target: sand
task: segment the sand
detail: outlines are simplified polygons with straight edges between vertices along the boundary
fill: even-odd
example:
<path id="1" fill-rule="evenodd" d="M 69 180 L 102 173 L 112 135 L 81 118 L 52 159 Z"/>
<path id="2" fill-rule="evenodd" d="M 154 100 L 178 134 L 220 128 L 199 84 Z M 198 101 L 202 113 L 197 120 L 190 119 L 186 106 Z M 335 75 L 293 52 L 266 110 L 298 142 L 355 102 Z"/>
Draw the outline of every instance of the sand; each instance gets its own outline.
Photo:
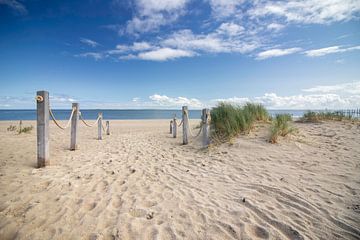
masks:
<path id="1" fill-rule="evenodd" d="M 112 135 L 96 141 L 97 129 L 80 125 L 79 150 L 69 151 L 69 130 L 63 131 L 51 123 L 51 166 L 36 170 L 36 130 L 29 134 L 16 135 L 5 130 L 12 122 L 0 122 L 0 239 L 241 239 L 360 239 L 360 126 L 356 124 L 337 122 L 317 124 L 295 124 L 299 131 L 297 135 L 280 139 L 278 144 L 267 143 L 269 125 L 259 125 L 249 136 L 241 136 L 228 144 L 212 147 L 208 150 L 201 150 L 198 139 L 191 139 L 188 146 L 181 145 L 181 129 L 177 140 L 170 137 L 168 120 L 110 121 Z M 35 122 L 24 122 L 24 125 L 35 125 Z"/>

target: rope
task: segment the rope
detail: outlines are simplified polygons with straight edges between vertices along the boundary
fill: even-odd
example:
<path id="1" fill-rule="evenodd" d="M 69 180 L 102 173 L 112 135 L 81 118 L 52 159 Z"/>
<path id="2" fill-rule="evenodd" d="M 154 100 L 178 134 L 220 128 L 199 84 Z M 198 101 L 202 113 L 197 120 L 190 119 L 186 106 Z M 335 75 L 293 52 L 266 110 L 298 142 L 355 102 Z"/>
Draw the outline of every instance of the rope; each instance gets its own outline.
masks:
<path id="1" fill-rule="evenodd" d="M 57 126 L 61 129 L 64 130 L 68 127 L 70 123 L 74 113 L 76 109 L 77 108 L 73 108 L 69 119 L 66 125 L 64 126 L 66 127 L 61 126 L 59 122 L 56 119 L 50 107 L 49 108 L 49 112 L 51 116 L 52 119 L 56 125 Z"/>
<path id="2" fill-rule="evenodd" d="M 183 120 L 182 119 L 179 125 L 178 123 L 178 127 L 179 127 L 183 124 Z"/>
<path id="3" fill-rule="evenodd" d="M 99 115 L 98 117 L 94 123 L 92 124 L 91 125 L 86 122 L 83 118 L 81 112 L 79 112 L 79 116 L 81 121 L 88 127 L 92 127 L 96 125 L 95 124 L 99 121 L 100 117 Z"/>
<path id="4" fill-rule="evenodd" d="M 192 129 L 190 126 L 190 122 L 189 117 L 187 111 L 184 111 L 184 114 L 187 119 L 187 121 L 189 124 L 189 132 L 191 136 L 195 138 L 199 136 L 202 131 L 202 128 L 203 124 L 201 121 L 199 132 L 196 134 L 192 134 L 194 133 L 190 130 Z"/>
<path id="5" fill-rule="evenodd" d="M 106 132 L 106 131 L 103 124 L 101 124 L 103 131 Z"/>

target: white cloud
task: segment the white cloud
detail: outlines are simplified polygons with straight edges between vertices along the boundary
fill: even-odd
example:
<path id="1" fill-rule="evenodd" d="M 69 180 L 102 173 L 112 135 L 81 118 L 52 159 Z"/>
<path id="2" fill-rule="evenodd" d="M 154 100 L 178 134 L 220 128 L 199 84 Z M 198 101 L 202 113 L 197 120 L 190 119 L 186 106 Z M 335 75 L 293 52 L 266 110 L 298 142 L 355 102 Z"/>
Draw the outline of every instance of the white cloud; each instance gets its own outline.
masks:
<path id="1" fill-rule="evenodd" d="M 319 24 L 328 24 L 333 22 L 346 21 L 355 18 L 360 11 L 360 2 L 357 0 L 304 0 L 300 1 L 296 0 L 280 1 L 269 1 L 261 0 L 255 2 L 254 7 L 249 12 L 250 15 L 254 17 L 273 17 L 282 19 L 286 22 L 292 23 Z"/>
<path id="2" fill-rule="evenodd" d="M 90 39 L 85 38 L 81 38 L 80 41 L 81 42 L 87 45 L 92 47 L 96 47 L 100 45 L 100 44 L 95 41 L 94 41 Z"/>
<path id="3" fill-rule="evenodd" d="M 0 5 L 5 5 L 9 7 L 15 11 L 17 13 L 23 15 L 27 14 L 28 12 L 25 6 L 25 5 L 18 1 L 14 0 L 0 0 Z"/>
<path id="4" fill-rule="evenodd" d="M 360 46 L 356 46 L 352 47 L 344 48 L 340 46 L 331 46 L 333 47 L 328 47 L 324 48 L 316 49 L 305 51 L 306 56 L 313 57 L 318 57 L 330 54 L 337 53 L 347 52 L 356 50 L 360 50 Z"/>
<path id="5" fill-rule="evenodd" d="M 279 31 L 283 29 L 285 26 L 283 24 L 273 23 L 269 23 L 271 24 L 267 25 L 267 29 L 275 31 Z"/>
<path id="6" fill-rule="evenodd" d="M 359 94 L 360 96 L 360 81 L 358 81 L 356 82 L 344 83 L 332 85 L 327 85 L 319 86 L 311 87 L 313 88 L 304 89 L 301 91 L 308 92 L 327 93 L 333 93 L 335 92 L 340 93 Z"/>
<path id="7" fill-rule="evenodd" d="M 151 104 L 156 105 L 154 106 L 171 107 L 180 107 L 185 105 L 190 107 L 199 108 L 203 106 L 203 103 L 199 100 L 195 98 L 177 97 L 169 97 L 165 95 L 154 94 L 154 95 L 149 96 L 150 101 L 151 99 Z"/>
<path id="8" fill-rule="evenodd" d="M 77 57 L 82 57 L 86 58 L 89 57 L 95 59 L 97 61 L 102 59 L 106 57 L 103 53 L 99 52 L 88 52 L 84 53 L 75 55 Z"/>
<path id="9" fill-rule="evenodd" d="M 317 94 L 305 95 L 279 96 L 274 93 L 267 93 L 263 96 L 254 98 L 254 101 L 262 104 L 266 107 L 273 109 L 326 109 L 333 109 L 350 108 L 358 106 L 358 102 L 360 99 L 360 95 L 354 96 L 341 96 L 337 94 Z"/>
<path id="10" fill-rule="evenodd" d="M 217 30 L 220 34 L 223 34 L 231 36 L 235 36 L 239 35 L 243 33 L 245 29 L 244 27 L 235 23 L 229 22 L 225 22 L 224 24 L 223 22 Z"/>
<path id="11" fill-rule="evenodd" d="M 156 50 L 145 52 L 139 53 L 138 56 L 139 59 L 147 60 L 162 61 L 166 61 L 166 60 L 178 58 L 183 57 L 191 57 L 195 55 L 193 52 L 189 51 L 182 50 L 178 49 L 166 48 L 161 48 Z"/>
<path id="12" fill-rule="evenodd" d="M 136 12 L 135 16 L 127 23 L 126 30 L 127 33 L 134 34 L 152 31 L 153 30 L 158 30 L 158 28 L 162 26 L 167 25 L 175 21 L 182 15 L 188 0 L 136 0 L 135 2 Z"/>
<path id="13" fill-rule="evenodd" d="M 209 0 L 209 2 L 213 12 L 213 15 L 218 18 L 222 18 L 227 17 L 236 13 L 240 5 L 246 1 L 244 0 Z"/>
<path id="14" fill-rule="evenodd" d="M 272 49 L 261 52 L 257 54 L 257 59 L 261 60 L 269 58 L 283 56 L 295 53 L 300 51 L 302 49 L 300 48 L 290 48 L 286 49 Z"/>
<path id="15" fill-rule="evenodd" d="M 208 34 L 195 34 L 189 29 L 178 31 L 174 33 L 165 39 L 161 43 L 162 45 L 177 48 L 214 53 L 232 52 L 236 52 L 245 53 L 257 48 L 259 44 L 255 41 L 250 40 L 248 41 L 242 40 L 238 38 L 234 38 L 233 36 L 221 36 L 224 32 L 224 27 L 220 27 L 218 30 L 212 33 Z M 233 29 L 231 34 L 235 33 L 234 28 L 241 29 L 240 26 L 235 27 L 231 25 L 229 27 Z M 228 34 L 229 29 L 227 29 Z"/>

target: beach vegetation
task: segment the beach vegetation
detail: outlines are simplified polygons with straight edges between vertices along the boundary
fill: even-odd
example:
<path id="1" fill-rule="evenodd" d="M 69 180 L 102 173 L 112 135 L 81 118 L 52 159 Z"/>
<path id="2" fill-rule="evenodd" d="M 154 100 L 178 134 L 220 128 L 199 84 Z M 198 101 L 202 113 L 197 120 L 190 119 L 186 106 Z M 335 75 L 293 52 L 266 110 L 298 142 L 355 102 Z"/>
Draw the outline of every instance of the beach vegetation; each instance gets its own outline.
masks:
<path id="1" fill-rule="evenodd" d="M 272 123 L 272 125 L 270 131 L 270 135 L 269 142 L 273 143 L 277 143 L 278 137 L 281 136 L 283 137 L 293 132 L 295 129 L 294 127 L 290 126 L 290 122 L 292 121 L 292 118 L 290 114 L 278 114 L 273 118 Z"/>
<path id="2" fill-rule="evenodd" d="M 19 134 L 24 133 L 30 133 L 32 131 L 33 127 L 34 126 L 27 126 L 29 127 L 24 127 L 20 129 L 19 130 L 18 132 Z"/>
<path id="3" fill-rule="evenodd" d="M 7 129 L 7 131 L 12 131 L 10 132 L 15 131 L 17 130 L 17 127 L 14 125 L 10 125 Z"/>
<path id="4" fill-rule="evenodd" d="M 353 118 L 351 115 L 347 115 L 342 112 L 336 111 L 329 111 L 321 112 L 307 111 L 300 119 L 299 121 L 301 122 L 305 122 L 316 123 L 323 121 L 338 121 L 349 120 L 353 120 Z"/>
<path id="5" fill-rule="evenodd" d="M 260 104 L 248 103 L 243 106 L 222 102 L 212 109 L 211 113 L 212 133 L 212 138 L 218 140 L 227 141 L 236 136 L 240 134 L 248 134 L 254 127 L 255 122 L 260 121 L 264 121 L 264 122 L 269 120 L 269 115 L 265 107 Z"/>

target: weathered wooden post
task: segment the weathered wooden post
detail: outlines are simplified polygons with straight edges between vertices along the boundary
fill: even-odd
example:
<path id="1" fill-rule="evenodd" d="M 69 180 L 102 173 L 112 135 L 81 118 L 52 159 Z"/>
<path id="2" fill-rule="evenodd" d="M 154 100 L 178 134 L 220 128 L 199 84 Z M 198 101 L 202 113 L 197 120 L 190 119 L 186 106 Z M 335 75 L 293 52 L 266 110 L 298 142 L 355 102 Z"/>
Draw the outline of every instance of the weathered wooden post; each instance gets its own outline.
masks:
<path id="1" fill-rule="evenodd" d="M 170 123 L 170 134 L 172 134 L 173 124 L 173 120 L 171 120 Z"/>
<path id="2" fill-rule="evenodd" d="M 182 109 L 182 116 L 183 132 L 183 143 L 184 145 L 188 144 L 189 127 L 188 116 L 188 108 L 187 106 L 183 106 Z"/>
<path id="3" fill-rule="evenodd" d="M 44 167 L 50 164 L 49 153 L 49 93 L 46 91 L 38 91 L 37 94 L 36 98 L 37 104 L 37 165 L 40 169 L 40 167 Z"/>
<path id="4" fill-rule="evenodd" d="M 176 116 L 175 114 L 173 121 L 173 131 L 172 129 L 173 138 L 176 138 L 177 136 L 177 127 Z"/>
<path id="5" fill-rule="evenodd" d="M 98 119 L 99 117 L 98 122 L 98 140 L 102 140 L 102 113 L 98 113 Z"/>
<path id="6" fill-rule="evenodd" d="M 110 135 L 110 132 L 109 121 L 106 121 L 106 134 L 109 135 Z"/>
<path id="7" fill-rule="evenodd" d="M 72 103 L 72 109 L 74 112 L 72 116 L 71 123 L 71 137 L 70 146 L 70 150 L 74 150 L 78 149 L 77 138 L 77 132 L 79 117 L 79 103 Z"/>
<path id="8" fill-rule="evenodd" d="M 19 134 L 23 133 L 22 132 L 22 120 L 20 120 L 19 125 Z"/>
<path id="9" fill-rule="evenodd" d="M 202 139 L 202 144 L 204 148 L 208 147 L 208 146 L 210 143 L 210 110 L 208 109 L 203 109 L 202 112 L 202 134 L 203 132 Z"/>

